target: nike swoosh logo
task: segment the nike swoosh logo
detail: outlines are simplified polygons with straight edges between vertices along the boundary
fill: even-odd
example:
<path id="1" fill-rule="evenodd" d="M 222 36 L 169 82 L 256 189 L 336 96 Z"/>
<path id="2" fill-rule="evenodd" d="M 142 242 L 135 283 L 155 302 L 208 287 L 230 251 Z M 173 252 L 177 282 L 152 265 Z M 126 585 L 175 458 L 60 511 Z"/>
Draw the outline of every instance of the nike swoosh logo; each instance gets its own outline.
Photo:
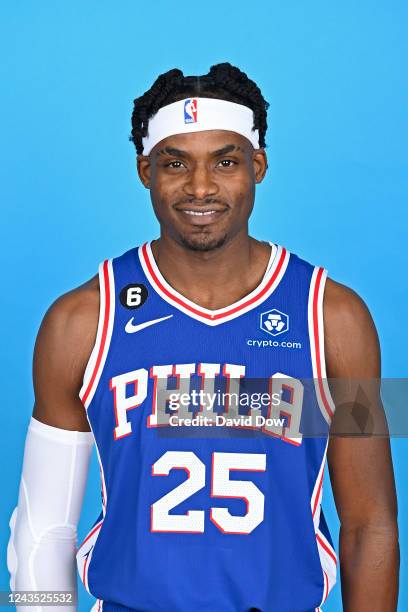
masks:
<path id="1" fill-rule="evenodd" d="M 144 322 L 134 326 L 133 321 L 134 317 L 131 318 L 127 323 L 125 327 L 125 331 L 128 333 L 134 333 L 139 331 L 147 327 L 165 320 L 173 316 L 172 314 L 167 316 L 163 317 L 157 319 Z"/>

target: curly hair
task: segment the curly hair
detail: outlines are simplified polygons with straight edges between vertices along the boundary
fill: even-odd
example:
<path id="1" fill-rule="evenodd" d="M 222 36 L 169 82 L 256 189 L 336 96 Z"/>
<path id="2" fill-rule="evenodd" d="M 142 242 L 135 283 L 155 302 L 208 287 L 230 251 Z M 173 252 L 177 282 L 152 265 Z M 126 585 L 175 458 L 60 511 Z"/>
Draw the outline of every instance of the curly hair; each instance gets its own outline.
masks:
<path id="1" fill-rule="evenodd" d="M 264 98 L 258 86 L 244 72 L 229 63 L 225 62 L 211 66 L 209 73 L 201 76 L 185 76 L 181 70 L 174 68 L 160 75 L 149 90 L 134 100 L 134 106 L 131 120 L 132 130 L 128 140 L 133 142 L 138 154 L 142 154 L 143 150 L 142 138 L 147 135 L 149 119 L 162 107 L 187 97 L 200 97 L 217 98 L 245 105 L 252 109 L 254 114 L 254 124 L 253 129 L 259 129 L 259 143 L 262 148 L 266 147 L 265 138 L 267 127 L 267 111 L 269 104 Z"/>

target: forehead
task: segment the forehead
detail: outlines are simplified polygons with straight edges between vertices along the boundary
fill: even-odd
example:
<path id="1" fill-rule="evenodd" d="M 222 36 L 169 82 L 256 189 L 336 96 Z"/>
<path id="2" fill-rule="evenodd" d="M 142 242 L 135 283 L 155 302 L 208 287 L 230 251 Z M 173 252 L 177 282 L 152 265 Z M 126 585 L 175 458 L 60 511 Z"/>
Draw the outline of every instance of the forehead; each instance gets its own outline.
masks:
<path id="1" fill-rule="evenodd" d="M 224 130 L 204 130 L 204 131 L 185 133 L 187 134 L 177 134 L 169 136 L 157 143 L 151 151 L 151 155 L 156 156 L 166 148 L 177 149 L 184 152 L 189 155 L 211 155 L 230 145 L 236 147 L 237 152 L 246 153 L 253 147 L 248 139 L 234 131 Z"/>

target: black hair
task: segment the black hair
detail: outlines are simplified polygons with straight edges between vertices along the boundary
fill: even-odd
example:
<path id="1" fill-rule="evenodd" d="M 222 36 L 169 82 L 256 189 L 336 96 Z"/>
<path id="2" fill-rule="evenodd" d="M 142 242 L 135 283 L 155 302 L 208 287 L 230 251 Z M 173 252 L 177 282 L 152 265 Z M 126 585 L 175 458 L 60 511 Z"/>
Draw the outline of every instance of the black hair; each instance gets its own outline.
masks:
<path id="1" fill-rule="evenodd" d="M 138 154 L 142 154 L 143 149 L 142 138 L 147 135 L 149 119 L 162 107 L 187 97 L 200 97 L 217 98 L 245 105 L 252 109 L 254 114 L 254 124 L 253 129 L 259 129 L 259 144 L 261 148 L 266 147 L 265 138 L 267 127 L 267 111 L 269 104 L 264 98 L 257 84 L 238 68 L 226 62 L 212 66 L 208 74 L 200 76 L 185 76 L 181 70 L 174 68 L 160 75 L 149 90 L 134 100 L 134 106 L 131 120 L 132 130 L 129 139 L 134 143 Z"/>

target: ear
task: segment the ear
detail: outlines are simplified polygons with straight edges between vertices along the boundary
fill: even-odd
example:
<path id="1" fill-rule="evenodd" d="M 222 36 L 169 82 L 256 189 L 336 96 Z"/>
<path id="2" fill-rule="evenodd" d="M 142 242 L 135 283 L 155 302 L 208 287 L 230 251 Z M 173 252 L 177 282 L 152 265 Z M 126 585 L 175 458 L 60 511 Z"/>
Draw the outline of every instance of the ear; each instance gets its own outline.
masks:
<path id="1" fill-rule="evenodd" d="M 253 159 L 252 159 L 255 178 L 255 183 L 261 183 L 265 176 L 268 167 L 267 158 L 265 150 L 262 148 L 254 150 L 253 155 Z"/>
<path id="2" fill-rule="evenodd" d="M 145 188 L 150 189 L 151 173 L 151 166 L 150 157 L 143 155 L 137 155 L 137 169 L 139 177 Z"/>

